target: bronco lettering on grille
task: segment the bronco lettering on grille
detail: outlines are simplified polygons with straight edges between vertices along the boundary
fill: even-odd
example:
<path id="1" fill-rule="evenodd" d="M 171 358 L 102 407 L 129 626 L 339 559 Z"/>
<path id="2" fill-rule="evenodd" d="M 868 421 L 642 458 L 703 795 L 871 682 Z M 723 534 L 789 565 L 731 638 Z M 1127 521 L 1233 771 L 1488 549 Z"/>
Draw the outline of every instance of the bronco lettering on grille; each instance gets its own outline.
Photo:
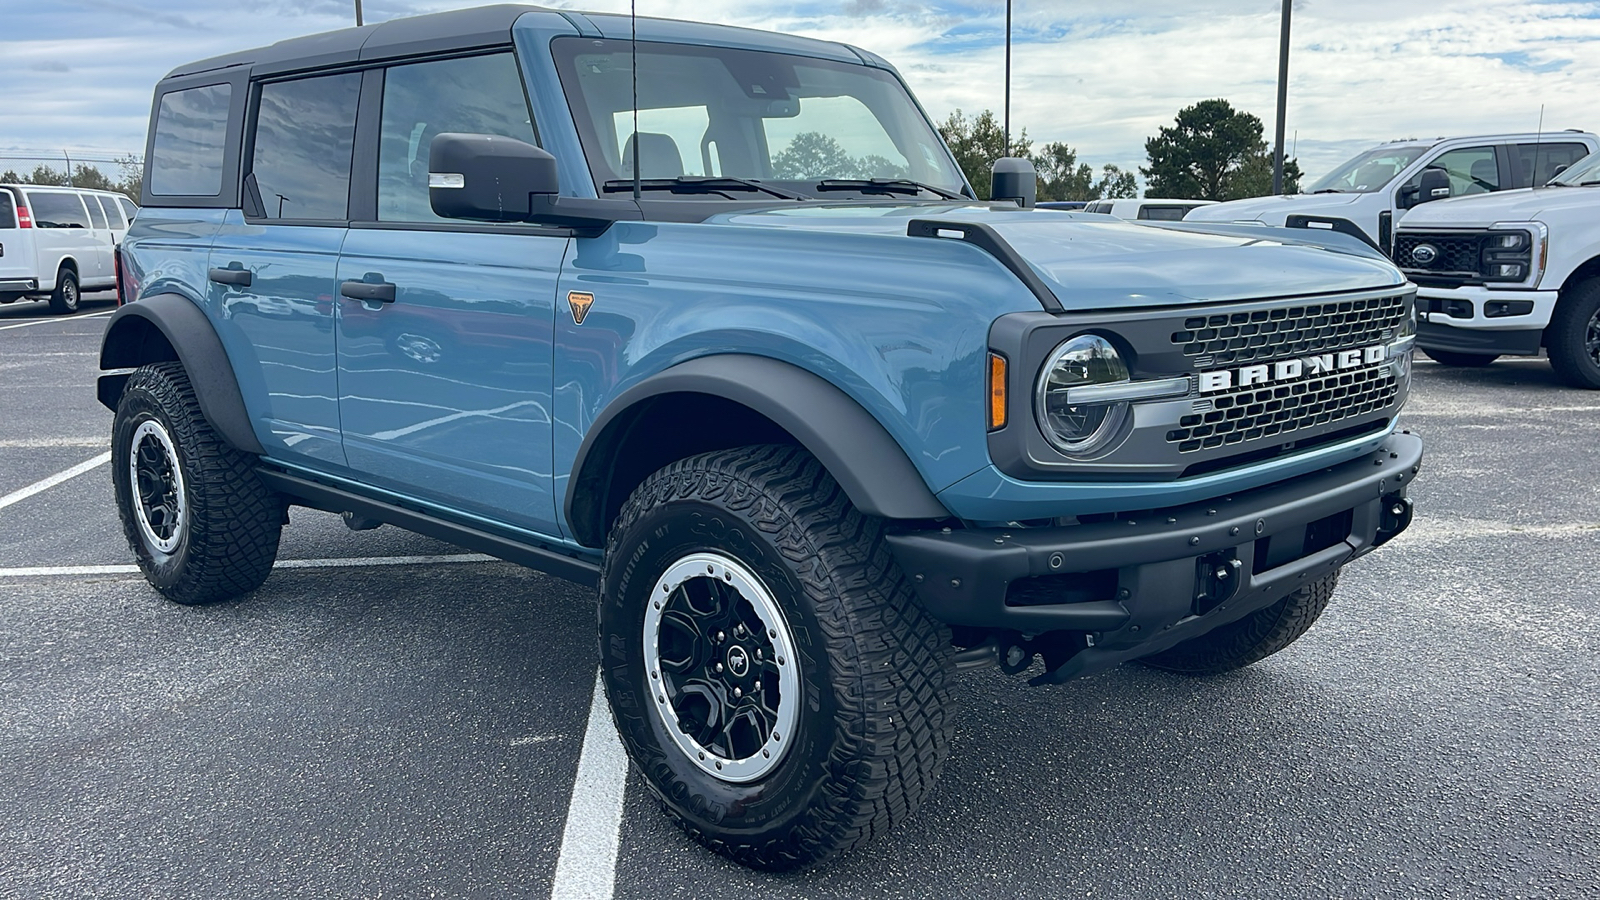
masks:
<path id="1" fill-rule="evenodd" d="M 1356 368 L 1381 362 L 1386 358 L 1386 348 L 1382 345 L 1372 345 L 1367 347 L 1238 368 L 1203 372 L 1199 376 L 1199 390 L 1202 394 L 1272 382 L 1289 381 L 1305 376 L 1324 374 L 1337 370 Z"/>

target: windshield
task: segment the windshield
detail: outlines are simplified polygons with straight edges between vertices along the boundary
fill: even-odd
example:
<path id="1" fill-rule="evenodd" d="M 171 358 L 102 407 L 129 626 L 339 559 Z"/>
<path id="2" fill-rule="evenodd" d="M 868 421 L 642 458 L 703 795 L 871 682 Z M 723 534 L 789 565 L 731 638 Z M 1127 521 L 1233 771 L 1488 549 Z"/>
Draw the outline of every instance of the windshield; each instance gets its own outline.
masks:
<path id="1" fill-rule="evenodd" d="M 1311 194 L 1322 191 L 1365 193 L 1379 190 L 1391 181 L 1425 151 L 1424 147 L 1394 147 L 1384 146 L 1367 151 L 1348 161 L 1313 184 L 1310 189 Z"/>
<path id="2" fill-rule="evenodd" d="M 1600 151 L 1589 155 L 1574 163 L 1560 174 L 1550 180 L 1547 184 L 1563 186 L 1578 186 L 1583 184 L 1600 182 Z"/>
<path id="3" fill-rule="evenodd" d="M 717 178 L 729 180 L 706 185 L 719 191 L 737 188 L 732 179 L 764 182 L 805 195 L 838 197 L 839 184 L 818 187 L 824 181 L 878 179 L 915 182 L 953 194 L 965 185 L 943 143 L 897 78 L 882 69 L 791 55 L 713 47 L 644 42 L 637 44 L 638 136 L 634 136 L 632 49 L 629 41 L 562 38 L 552 44 L 558 69 L 596 185 L 605 195 L 606 184 L 632 180 L 635 147 L 642 179 Z M 753 197 L 756 193 L 730 193 L 726 196 Z"/>

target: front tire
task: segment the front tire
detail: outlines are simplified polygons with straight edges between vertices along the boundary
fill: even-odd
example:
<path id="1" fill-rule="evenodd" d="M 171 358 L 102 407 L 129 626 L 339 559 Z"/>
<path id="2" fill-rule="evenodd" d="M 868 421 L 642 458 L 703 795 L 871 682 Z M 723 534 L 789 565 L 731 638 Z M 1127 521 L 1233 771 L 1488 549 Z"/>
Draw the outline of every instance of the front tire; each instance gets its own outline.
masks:
<path id="1" fill-rule="evenodd" d="M 1499 354 L 1478 354 L 1422 348 L 1426 355 L 1437 362 L 1448 366 L 1468 368 L 1481 368 L 1489 365 L 1499 358 Z"/>
<path id="2" fill-rule="evenodd" d="M 1336 587 L 1338 575 L 1336 571 L 1295 591 L 1274 604 L 1195 638 L 1139 660 L 1148 666 L 1188 675 L 1213 675 L 1235 670 L 1254 663 L 1283 649 L 1300 637 L 1314 624 L 1329 602 Z"/>
<path id="3" fill-rule="evenodd" d="M 267 578 L 275 559 L 283 517 L 283 500 L 261 482 L 254 469 L 254 458 L 223 443 L 204 418 L 184 368 L 175 361 L 143 365 L 130 376 L 118 404 L 112 435 L 112 471 L 116 500 L 128 543 L 145 578 L 165 597 L 181 604 L 203 604 L 254 591 Z"/>
<path id="4" fill-rule="evenodd" d="M 1600 279 L 1592 279 L 1577 286 L 1562 297 L 1555 310 L 1548 333 L 1547 349 L 1552 367 L 1563 382 L 1573 387 L 1592 390 L 1600 389 Z"/>
<path id="5" fill-rule="evenodd" d="M 77 311 L 79 307 L 81 298 L 80 287 L 76 275 L 72 270 L 64 268 L 57 273 L 56 287 L 50 295 L 49 302 L 50 309 L 57 314 L 69 314 Z"/>
<path id="6" fill-rule="evenodd" d="M 950 743 L 948 635 L 919 606 L 882 540 L 881 521 L 861 515 L 818 462 L 798 448 L 763 445 L 705 454 L 675 463 L 649 477 L 629 498 L 611 532 L 601 577 L 600 624 L 603 678 L 622 742 L 668 816 L 704 845 L 746 866 L 774 870 L 806 865 L 883 832 L 910 815 L 936 782 Z"/>

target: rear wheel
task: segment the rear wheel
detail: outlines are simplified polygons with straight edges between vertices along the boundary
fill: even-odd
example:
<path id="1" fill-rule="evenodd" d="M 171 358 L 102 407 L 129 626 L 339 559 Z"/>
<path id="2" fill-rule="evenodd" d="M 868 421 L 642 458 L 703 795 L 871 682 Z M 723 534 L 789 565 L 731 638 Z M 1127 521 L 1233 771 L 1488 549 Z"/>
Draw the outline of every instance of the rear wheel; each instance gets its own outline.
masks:
<path id="1" fill-rule="evenodd" d="M 130 376 L 119 403 L 113 426 L 112 461 L 115 494 L 127 541 L 145 578 L 167 598 L 186 605 L 213 602 L 255 590 L 269 574 L 276 555 L 283 514 L 282 499 L 261 482 L 254 469 L 254 458 L 222 443 L 204 418 L 183 367 L 174 361 L 144 365 Z"/>
<path id="2" fill-rule="evenodd" d="M 67 314 L 77 311 L 81 300 L 80 289 L 76 274 L 70 269 L 64 268 L 58 272 L 55 290 L 50 294 L 49 303 L 51 310 L 58 314 Z"/>
<path id="3" fill-rule="evenodd" d="M 1564 382 L 1574 387 L 1600 390 L 1600 279 L 1591 279 L 1564 293 L 1555 310 L 1548 333 L 1547 349 L 1552 367 Z"/>
<path id="4" fill-rule="evenodd" d="M 1423 348 L 1423 352 L 1432 359 L 1444 365 L 1459 367 L 1475 368 L 1487 366 L 1499 358 L 1499 354 L 1476 354 Z"/>
<path id="5" fill-rule="evenodd" d="M 947 680 L 951 665 L 948 634 L 921 609 L 883 542 L 881 521 L 861 515 L 819 463 L 797 447 L 761 446 L 705 454 L 676 463 L 649 477 L 627 501 L 611 533 L 603 567 L 600 612 L 603 676 L 614 717 L 627 750 L 668 815 L 702 844 L 742 864 L 765 869 L 793 868 L 856 845 L 906 819 L 933 787 L 947 753 L 951 729 Z"/>
<path id="6" fill-rule="evenodd" d="M 1338 572 L 1334 572 L 1300 588 L 1276 603 L 1198 637 L 1142 659 L 1142 663 L 1157 668 L 1190 675 L 1208 675 L 1224 673 L 1252 664 L 1283 649 L 1309 630 L 1326 607 L 1337 584 Z"/>

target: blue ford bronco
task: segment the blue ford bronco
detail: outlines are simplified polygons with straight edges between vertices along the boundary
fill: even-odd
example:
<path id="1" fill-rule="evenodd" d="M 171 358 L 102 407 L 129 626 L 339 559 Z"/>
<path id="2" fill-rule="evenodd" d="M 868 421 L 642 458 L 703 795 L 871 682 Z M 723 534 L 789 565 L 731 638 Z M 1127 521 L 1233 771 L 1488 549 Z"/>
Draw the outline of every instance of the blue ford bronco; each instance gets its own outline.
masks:
<path id="1" fill-rule="evenodd" d="M 353 529 L 392 523 L 596 588 L 601 676 L 624 746 L 667 814 L 702 843 L 750 867 L 801 866 L 885 832 L 929 794 L 951 745 L 953 673 L 987 663 L 1052 684 L 1130 661 L 1195 675 L 1233 670 L 1280 650 L 1306 631 L 1330 600 L 1340 568 L 1406 528 L 1421 442 L 1394 427 L 1410 383 L 1414 288 L 1379 254 L 1344 236 L 1231 225 L 1136 224 L 1033 208 L 1033 174 L 1020 159 L 996 164 L 996 201 L 981 203 L 892 65 L 857 47 L 720 26 L 497 5 L 337 31 L 179 67 L 155 88 L 141 211 L 117 257 L 121 304 L 104 335 L 98 398 L 113 411 L 114 491 L 128 541 L 149 583 L 177 603 L 210 603 L 254 591 L 268 577 L 291 505 L 338 512 Z"/>

